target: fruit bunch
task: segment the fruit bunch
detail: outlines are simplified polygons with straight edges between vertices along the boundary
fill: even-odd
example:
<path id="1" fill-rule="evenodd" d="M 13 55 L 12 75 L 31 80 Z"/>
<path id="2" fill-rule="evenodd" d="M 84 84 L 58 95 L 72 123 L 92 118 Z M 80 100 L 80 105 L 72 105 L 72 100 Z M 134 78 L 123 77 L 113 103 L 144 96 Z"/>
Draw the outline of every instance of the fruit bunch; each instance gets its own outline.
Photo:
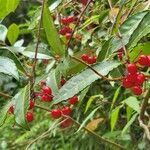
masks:
<path id="1" fill-rule="evenodd" d="M 97 59 L 97 57 L 95 56 L 90 56 L 87 54 L 82 54 L 81 59 L 88 64 L 92 64 L 96 63 Z"/>
<path id="2" fill-rule="evenodd" d="M 139 72 L 138 70 L 138 66 L 134 63 L 130 64 L 128 64 L 127 67 L 128 74 L 123 78 L 123 87 L 127 88 L 131 88 L 131 89 L 135 95 L 141 95 L 143 90 L 142 91 L 142 86 L 144 82 L 146 79 L 145 75 L 144 74 Z M 141 55 L 138 60 L 138 64 L 144 67 L 150 67 L 150 56 Z"/>
<path id="3" fill-rule="evenodd" d="M 63 17 L 61 20 L 61 24 L 62 22 L 63 26 L 60 30 L 59 33 L 64 36 L 67 38 L 65 39 L 70 39 L 72 36 L 72 30 L 69 26 L 70 24 L 75 22 L 76 18 L 73 16 L 69 16 L 67 17 Z"/>

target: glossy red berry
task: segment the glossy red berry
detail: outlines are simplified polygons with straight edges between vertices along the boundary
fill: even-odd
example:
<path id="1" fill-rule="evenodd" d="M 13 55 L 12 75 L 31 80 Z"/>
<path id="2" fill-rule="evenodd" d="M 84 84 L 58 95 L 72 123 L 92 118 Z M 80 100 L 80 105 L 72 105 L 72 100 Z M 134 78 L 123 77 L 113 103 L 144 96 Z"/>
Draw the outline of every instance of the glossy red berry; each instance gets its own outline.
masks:
<path id="1" fill-rule="evenodd" d="M 74 97 L 70 98 L 69 102 L 71 103 L 69 104 L 75 105 L 78 101 L 78 96 L 72 96 Z"/>
<path id="2" fill-rule="evenodd" d="M 73 23 L 75 21 L 75 17 L 73 16 L 68 16 L 67 19 L 68 23 Z"/>
<path id="3" fill-rule="evenodd" d="M 70 27 L 66 26 L 64 27 L 65 33 L 72 33 L 72 29 Z"/>
<path id="4" fill-rule="evenodd" d="M 93 64 L 96 63 L 97 59 L 96 55 L 95 57 L 94 55 L 92 59 L 93 59 Z"/>
<path id="5" fill-rule="evenodd" d="M 62 114 L 60 110 L 59 109 L 55 109 L 51 111 L 51 114 L 52 118 L 56 119 L 61 117 L 61 113 Z"/>
<path id="6" fill-rule="evenodd" d="M 135 73 L 135 74 L 128 73 L 126 77 L 130 82 L 134 84 L 135 83 L 137 82 L 137 77 L 139 73 Z"/>
<path id="7" fill-rule="evenodd" d="M 32 122 L 34 118 L 33 113 L 31 112 L 27 112 L 26 116 L 26 120 L 29 122 Z"/>
<path id="8" fill-rule="evenodd" d="M 63 119 L 65 120 L 61 123 L 61 127 L 64 128 L 71 127 L 73 124 L 72 120 L 68 118 L 69 119 Z"/>
<path id="9" fill-rule="evenodd" d="M 9 113 L 14 114 L 14 106 L 12 104 L 9 108 Z"/>
<path id="10" fill-rule="evenodd" d="M 66 82 L 67 81 L 63 78 L 62 78 L 60 83 L 62 87 Z"/>
<path id="11" fill-rule="evenodd" d="M 137 85 L 142 85 L 144 83 L 145 79 L 145 75 L 141 73 L 139 75 L 138 73 L 137 80 L 136 81 Z"/>
<path id="12" fill-rule="evenodd" d="M 142 88 L 139 86 L 136 86 L 132 87 L 132 90 L 135 95 L 141 95 L 142 93 Z"/>
<path id="13" fill-rule="evenodd" d="M 53 98 L 51 95 L 44 94 L 41 96 L 41 100 L 45 102 L 51 102 Z"/>
<path id="14" fill-rule="evenodd" d="M 123 81 L 123 87 L 128 88 L 132 87 L 133 85 L 131 81 L 127 78 L 124 78 Z"/>
<path id="15" fill-rule="evenodd" d="M 59 30 L 59 34 L 64 35 L 66 34 L 66 30 L 63 28 Z"/>
<path id="16" fill-rule="evenodd" d="M 129 73 L 133 74 L 137 73 L 137 66 L 134 64 L 128 64 L 127 69 Z"/>
<path id="17" fill-rule="evenodd" d="M 93 57 L 88 57 L 87 63 L 89 64 L 93 64 Z"/>
<path id="18" fill-rule="evenodd" d="M 69 107 L 64 107 L 62 110 L 62 114 L 68 116 L 70 116 L 72 111 L 71 112 L 71 108 Z"/>
<path id="19" fill-rule="evenodd" d="M 67 40 L 71 39 L 72 35 L 71 33 L 66 33 L 66 39 L 69 39 Z"/>
<path id="20" fill-rule="evenodd" d="M 143 55 L 142 54 L 139 58 L 138 62 L 140 65 L 147 66 L 149 62 L 149 60 L 147 56 Z"/>
<path id="21" fill-rule="evenodd" d="M 61 19 L 61 23 L 65 25 L 69 24 L 68 23 L 68 21 L 67 17 L 65 17 Z"/>
<path id="22" fill-rule="evenodd" d="M 29 109 L 33 109 L 35 105 L 35 102 L 32 100 L 30 100 L 29 105 Z"/>
<path id="23" fill-rule="evenodd" d="M 52 89 L 51 88 L 47 86 L 43 86 L 42 89 L 44 94 L 46 94 L 51 95 L 52 93 Z"/>
<path id="24" fill-rule="evenodd" d="M 82 54 L 81 58 L 83 61 L 87 61 L 89 56 L 86 54 Z"/>

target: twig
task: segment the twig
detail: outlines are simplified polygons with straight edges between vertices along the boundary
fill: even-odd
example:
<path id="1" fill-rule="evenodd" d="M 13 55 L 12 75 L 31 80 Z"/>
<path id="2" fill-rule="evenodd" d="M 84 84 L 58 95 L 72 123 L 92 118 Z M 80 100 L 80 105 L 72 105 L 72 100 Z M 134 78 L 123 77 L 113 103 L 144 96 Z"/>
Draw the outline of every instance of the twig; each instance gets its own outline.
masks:
<path id="1" fill-rule="evenodd" d="M 49 112 L 50 112 L 52 111 L 47 108 L 36 104 L 35 107 L 45 110 Z"/>
<path id="2" fill-rule="evenodd" d="M 108 78 L 104 76 L 97 71 L 90 65 L 89 65 L 80 59 L 76 57 L 72 56 L 70 56 L 70 57 L 79 62 L 87 66 L 88 67 L 95 73 L 100 77 L 105 80 L 112 81 L 117 81 L 122 79 L 122 77 L 114 78 Z"/>
<path id="3" fill-rule="evenodd" d="M 83 129 L 89 133 L 90 134 L 96 137 L 99 141 L 110 144 L 120 149 L 126 149 L 124 147 L 114 142 L 104 138 L 101 136 L 97 134 L 91 130 L 83 126 Z M 67 116 L 67 118 L 71 119 L 76 125 L 80 127 L 82 125 L 80 123 L 75 120 L 71 117 Z"/>
<path id="4" fill-rule="evenodd" d="M 38 61 L 37 56 L 38 51 L 40 40 L 41 31 L 40 33 L 41 29 L 40 31 L 42 24 L 43 12 L 44 10 L 45 0 L 43 0 L 42 5 L 41 15 L 39 23 L 39 27 L 37 33 L 37 41 L 36 45 L 35 52 L 34 60 L 32 69 L 33 75 L 31 78 L 31 83 L 32 81 L 31 86 L 31 91 L 33 87 L 34 86 L 36 73 L 35 73 L 37 61 L 37 59 Z"/>
<path id="5" fill-rule="evenodd" d="M 66 51 L 68 51 L 70 44 L 73 38 L 75 32 L 80 22 L 83 15 L 88 7 L 92 1 L 93 0 L 89 0 L 89 1 L 86 5 L 83 10 L 80 14 L 80 15 L 77 21 L 73 31 L 70 39 L 67 44 L 67 48 Z"/>
<path id="6" fill-rule="evenodd" d="M 10 98 L 11 98 L 13 97 L 5 93 L 1 92 L 0 91 L 0 96 L 2 96 L 9 99 Z"/>

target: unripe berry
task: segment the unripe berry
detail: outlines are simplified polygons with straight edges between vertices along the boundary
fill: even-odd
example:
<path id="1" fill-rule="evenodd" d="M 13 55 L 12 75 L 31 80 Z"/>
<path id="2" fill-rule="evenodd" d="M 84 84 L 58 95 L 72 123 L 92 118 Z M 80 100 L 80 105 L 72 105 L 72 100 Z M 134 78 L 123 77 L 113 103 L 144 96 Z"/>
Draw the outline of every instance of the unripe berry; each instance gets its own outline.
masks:
<path id="1" fill-rule="evenodd" d="M 33 113 L 31 112 L 27 112 L 26 116 L 26 120 L 29 122 L 32 122 L 34 118 Z"/>
<path id="2" fill-rule="evenodd" d="M 74 97 L 70 98 L 69 102 L 71 103 L 69 104 L 75 105 L 78 101 L 78 96 L 72 96 Z"/>
<path id="3" fill-rule="evenodd" d="M 61 124 L 61 126 L 62 128 L 66 128 L 72 126 L 73 124 L 72 120 L 68 118 L 69 119 L 65 119 Z"/>
<path id="4" fill-rule="evenodd" d="M 133 93 L 136 95 L 141 95 L 142 93 L 142 88 L 139 86 L 134 86 L 132 89 Z"/>
<path id="5" fill-rule="evenodd" d="M 41 100 L 45 102 L 51 102 L 53 98 L 51 95 L 44 94 L 41 96 Z"/>
<path id="6" fill-rule="evenodd" d="M 83 61 L 87 61 L 89 56 L 86 54 L 82 54 L 81 58 Z"/>
<path id="7" fill-rule="evenodd" d="M 138 61 L 140 65 L 147 66 L 149 61 L 148 57 L 144 55 L 142 55 L 140 56 Z"/>
<path id="8" fill-rule="evenodd" d="M 52 93 L 52 89 L 51 88 L 47 86 L 43 86 L 42 89 L 44 94 L 51 95 Z"/>
<path id="9" fill-rule="evenodd" d="M 64 107 L 62 110 L 62 114 L 68 116 L 72 115 L 71 114 L 71 108 L 69 107 Z"/>
<path id="10" fill-rule="evenodd" d="M 55 109 L 51 111 L 51 114 L 52 118 L 56 119 L 61 117 L 61 111 L 59 109 Z"/>
<path id="11" fill-rule="evenodd" d="M 12 104 L 9 108 L 9 113 L 14 114 L 14 106 Z"/>
<path id="12" fill-rule="evenodd" d="M 30 100 L 29 105 L 29 109 L 33 109 L 35 105 L 35 102 L 32 100 Z"/>
<path id="13" fill-rule="evenodd" d="M 129 73 L 133 74 L 137 73 L 137 66 L 134 64 L 128 64 L 127 69 Z"/>

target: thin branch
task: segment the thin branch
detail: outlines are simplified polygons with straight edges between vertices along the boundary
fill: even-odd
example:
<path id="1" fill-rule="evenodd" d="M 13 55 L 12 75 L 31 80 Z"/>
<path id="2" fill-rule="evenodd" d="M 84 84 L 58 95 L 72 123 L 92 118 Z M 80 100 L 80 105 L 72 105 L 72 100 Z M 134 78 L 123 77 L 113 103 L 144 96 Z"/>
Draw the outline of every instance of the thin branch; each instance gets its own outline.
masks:
<path id="1" fill-rule="evenodd" d="M 52 111 L 47 108 L 36 104 L 35 107 L 42 109 L 46 111 L 50 112 Z"/>
<path id="2" fill-rule="evenodd" d="M 105 80 L 112 81 L 117 81 L 122 79 L 122 77 L 114 78 L 108 78 L 104 76 L 97 71 L 90 65 L 89 65 L 80 59 L 76 57 L 72 56 L 70 57 L 77 61 L 87 66 L 88 67 L 95 73 L 100 77 Z"/>
<path id="3" fill-rule="evenodd" d="M 90 134 L 96 137 L 99 141 L 110 144 L 120 149 L 126 149 L 124 147 L 114 142 L 104 138 L 101 136 L 97 134 L 91 130 L 86 127 L 84 127 L 82 128 Z M 81 126 L 81 124 L 72 118 L 68 116 L 66 117 L 70 119 L 79 127 Z"/>
<path id="4" fill-rule="evenodd" d="M 73 38 L 75 32 L 80 22 L 83 15 L 90 4 L 93 0 L 89 0 L 89 1 L 84 8 L 82 12 L 81 12 L 79 17 L 77 21 L 71 36 L 70 40 L 68 42 L 66 51 L 67 50 L 68 51 L 70 44 Z"/>
<path id="5" fill-rule="evenodd" d="M 32 84 L 31 82 L 32 86 L 31 84 L 31 91 L 33 87 L 35 82 L 36 73 L 35 73 L 37 61 L 38 60 L 37 57 L 38 50 L 40 42 L 41 29 L 40 31 L 42 24 L 43 12 L 44 10 L 45 0 L 43 0 L 42 5 L 41 15 L 39 23 L 39 27 L 37 33 L 37 41 L 36 45 L 35 52 L 34 60 L 32 69 L 33 75 L 31 78 Z"/>
<path id="6" fill-rule="evenodd" d="M 2 96 L 9 99 L 10 98 L 11 98 L 13 97 L 5 93 L 1 92 L 0 91 L 0 96 Z"/>

